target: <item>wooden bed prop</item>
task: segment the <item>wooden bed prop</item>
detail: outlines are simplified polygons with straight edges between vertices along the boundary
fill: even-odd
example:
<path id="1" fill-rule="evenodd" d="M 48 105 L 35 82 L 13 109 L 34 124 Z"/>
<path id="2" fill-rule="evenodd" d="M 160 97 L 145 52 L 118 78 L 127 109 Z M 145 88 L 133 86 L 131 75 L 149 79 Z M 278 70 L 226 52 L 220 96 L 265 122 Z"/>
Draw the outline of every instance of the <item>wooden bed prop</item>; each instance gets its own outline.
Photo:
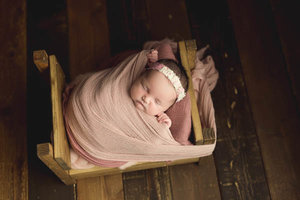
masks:
<path id="1" fill-rule="evenodd" d="M 48 67 L 50 62 L 50 77 L 51 93 L 52 107 L 53 129 L 53 139 L 52 143 L 43 143 L 37 145 L 37 156 L 59 177 L 61 181 L 68 185 L 76 183 L 77 179 L 104 175 L 115 174 L 132 171 L 154 168 L 189 163 L 198 162 L 200 158 L 183 159 L 170 162 L 150 162 L 138 163 L 123 170 L 116 168 L 94 167 L 90 169 L 79 170 L 71 169 L 70 162 L 70 153 L 68 141 L 63 121 L 62 104 L 62 95 L 65 85 L 65 76 L 62 69 L 55 56 L 53 55 L 48 56 L 45 50 L 33 51 L 33 58 L 36 66 L 42 74 L 48 73 L 49 69 Z M 188 40 L 178 42 L 181 62 L 186 70 L 189 77 L 189 85 L 190 83 L 189 91 L 191 99 L 192 115 L 192 121 L 193 129 L 192 134 L 194 134 L 195 144 L 200 145 L 211 144 L 215 142 L 215 135 L 213 129 L 202 129 L 199 115 L 193 89 L 190 70 L 196 66 L 194 62 L 197 49 L 195 40 Z"/>

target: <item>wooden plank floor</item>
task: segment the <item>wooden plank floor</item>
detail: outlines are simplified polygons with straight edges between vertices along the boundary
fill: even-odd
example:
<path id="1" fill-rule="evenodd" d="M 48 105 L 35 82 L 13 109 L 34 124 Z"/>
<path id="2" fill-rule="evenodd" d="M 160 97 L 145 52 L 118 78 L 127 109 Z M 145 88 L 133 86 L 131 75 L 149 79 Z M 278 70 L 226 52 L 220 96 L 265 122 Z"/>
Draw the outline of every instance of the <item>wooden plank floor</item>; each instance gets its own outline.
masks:
<path id="1" fill-rule="evenodd" d="M 218 136 L 217 145 L 214 155 L 222 199 L 270 199 L 267 181 L 264 172 L 264 167 L 255 128 L 255 124 L 252 117 L 251 108 L 247 96 L 246 86 L 244 83 L 242 68 L 240 62 L 231 22 L 225 1 L 216 0 L 203 3 L 188 0 L 189 14 L 195 13 L 191 18 L 192 26 L 198 41 L 210 44 L 220 77 L 217 85 L 212 94 L 214 103 L 218 130 Z M 204 6 L 210 12 L 204 12 L 200 14 L 196 14 L 196 12 L 200 6 Z"/>
<path id="2" fill-rule="evenodd" d="M 28 44 L 27 90 L 28 112 L 27 127 L 29 199 L 177 199 L 292 199 L 300 199 L 299 189 L 299 144 L 299 93 L 298 66 L 299 62 L 296 58 L 299 44 L 296 33 L 300 33 L 295 21 L 296 17 L 292 2 L 276 1 L 272 0 L 254 1 L 247 0 L 241 6 L 237 0 L 221 0 L 203 1 L 181 0 L 172 1 L 144 0 L 139 1 L 125 0 L 117 1 L 89 0 L 84 3 L 80 2 L 54 0 L 47 1 L 27 0 Z M 38 49 L 45 49 L 50 53 L 56 54 L 69 80 L 80 73 L 92 70 L 106 57 L 128 49 L 140 49 L 144 41 L 161 39 L 167 36 L 177 40 L 193 38 L 197 39 L 199 48 L 209 43 L 220 74 L 219 82 L 212 94 L 215 106 L 218 131 L 218 141 L 214 156 L 203 158 L 199 166 L 194 164 L 147 170 L 117 175 L 79 180 L 76 186 L 65 186 L 37 159 L 35 145 L 50 140 L 51 124 L 49 87 L 40 77 L 32 62 L 31 51 Z M 19 195 L 20 188 L 9 184 L 7 190 Z M 21 197 L 16 199 L 26 199 L 27 188 L 24 186 Z M 17 153 L 23 160 L 27 157 L 19 148 Z M 8 197 L 4 190 L 0 190 L 0 197 Z M 1 174 L 2 180 L 7 180 L 12 178 Z M 7 136 L 1 135 L 1 141 L 8 141 Z M 5 113 L 1 106 L 1 121 Z M 24 112 L 20 109 L 20 116 L 24 116 Z M 26 181 L 26 173 L 21 173 L 20 177 L 25 176 Z"/>
<path id="3" fill-rule="evenodd" d="M 0 91 L 0 199 L 26 199 L 28 192 L 28 177 L 26 130 L 26 72 L 27 66 L 26 62 L 27 58 L 26 39 L 26 0 L 16 1 L 3 0 L 0 4 Z"/>
<path id="4" fill-rule="evenodd" d="M 247 87 L 249 98 L 251 105 L 257 133 L 259 140 L 269 186 L 272 199 L 300 199 L 299 186 L 299 156 L 300 148 L 297 142 L 300 138 L 299 132 L 300 118 L 295 96 L 292 94 L 290 78 L 287 72 L 286 63 L 281 47 L 269 1 L 249 1 L 241 6 L 234 0 L 229 0 L 229 5 L 231 13 L 242 66 L 245 77 L 245 83 Z M 243 19 L 240 18 L 241 14 Z"/>

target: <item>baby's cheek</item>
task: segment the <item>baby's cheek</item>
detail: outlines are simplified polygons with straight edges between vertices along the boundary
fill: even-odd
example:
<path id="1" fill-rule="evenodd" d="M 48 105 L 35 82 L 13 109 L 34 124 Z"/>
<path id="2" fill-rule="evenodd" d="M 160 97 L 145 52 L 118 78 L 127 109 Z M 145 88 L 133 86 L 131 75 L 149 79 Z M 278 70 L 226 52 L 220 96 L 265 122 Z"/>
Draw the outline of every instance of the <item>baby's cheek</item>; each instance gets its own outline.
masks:
<path id="1" fill-rule="evenodd" d="M 139 103 L 135 103 L 136 108 L 142 111 L 144 111 L 144 107 L 140 104 Z"/>
<path id="2" fill-rule="evenodd" d="M 134 90 L 136 90 L 134 86 L 135 85 L 131 86 L 130 91 L 130 95 L 131 99 L 134 99 L 136 91 Z"/>
<path id="3" fill-rule="evenodd" d="M 148 111 L 150 115 L 154 116 L 159 114 L 160 113 L 160 109 L 159 109 L 155 106 L 151 106 L 153 107 L 147 109 L 150 111 Z"/>

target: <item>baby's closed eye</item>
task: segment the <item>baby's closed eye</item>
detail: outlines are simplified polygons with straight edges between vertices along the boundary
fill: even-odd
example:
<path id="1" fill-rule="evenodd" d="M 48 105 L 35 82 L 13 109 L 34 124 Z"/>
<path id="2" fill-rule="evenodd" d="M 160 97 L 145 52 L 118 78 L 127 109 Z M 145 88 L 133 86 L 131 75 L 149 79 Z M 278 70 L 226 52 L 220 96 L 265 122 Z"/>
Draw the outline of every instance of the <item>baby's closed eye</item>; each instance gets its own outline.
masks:
<path id="1" fill-rule="evenodd" d="M 142 82 L 141 81 L 142 88 L 146 91 L 148 92 L 149 90 L 149 88 Z"/>
<path id="2" fill-rule="evenodd" d="M 161 101 L 159 99 L 155 99 L 155 103 L 159 105 L 161 105 Z"/>

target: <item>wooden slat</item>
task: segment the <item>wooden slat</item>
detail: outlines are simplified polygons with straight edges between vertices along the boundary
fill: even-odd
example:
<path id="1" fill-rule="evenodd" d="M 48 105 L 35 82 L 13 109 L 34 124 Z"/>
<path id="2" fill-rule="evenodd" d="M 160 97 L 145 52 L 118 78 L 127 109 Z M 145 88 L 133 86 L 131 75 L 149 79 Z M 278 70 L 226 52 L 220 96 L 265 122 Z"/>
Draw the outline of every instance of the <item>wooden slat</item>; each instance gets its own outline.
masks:
<path id="1" fill-rule="evenodd" d="M 300 44 L 300 40 L 298 39 L 300 34 L 299 21 L 298 22 L 299 17 L 298 6 L 296 1 L 288 0 L 269 0 L 272 8 L 272 13 L 274 17 L 275 26 L 279 37 L 280 43 L 286 64 L 287 69 L 289 77 L 290 77 L 293 94 L 296 96 L 298 107 L 299 110 L 300 106 L 300 79 L 297 77 L 300 77 L 300 62 L 297 55 L 300 55 L 300 50 L 299 48 Z"/>
<path id="2" fill-rule="evenodd" d="M 185 69 L 189 78 L 189 87 L 188 91 L 190 95 L 191 102 L 191 106 L 192 112 L 191 110 L 192 116 L 192 120 L 193 130 L 195 137 L 196 144 L 203 144 L 203 138 L 201 125 L 200 118 L 198 111 L 198 109 L 196 99 L 195 97 L 193 84 L 192 82 L 190 68 L 189 61 L 188 53 L 185 42 L 184 41 L 180 41 L 178 44 L 180 52 L 181 62 Z"/>
<path id="3" fill-rule="evenodd" d="M 26 104 L 27 64 L 27 45 L 26 40 L 27 36 L 26 11 L 26 0 L 17 1 L 3 0 L 0 5 L 0 60 L 1 65 L 0 76 L 0 199 L 18 199 L 23 200 L 28 199 L 28 172 L 27 149 L 27 140 L 26 131 L 27 127 L 26 120 Z"/>
<path id="4" fill-rule="evenodd" d="M 147 24 L 150 34 L 150 38 L 148 39 L 155 40 L 160 40 L 167 37 L 171 38 L 177 41 L 182 40 L 186 40 L 191 39 L 190 25 L 189 23 L 188 14 L 186 11 L 186 5 L 184 0 L 175 0 L 177 1 L 167 0 L 162 1 L 158 0 L 145 0 L 146 4 L 146 8 L 147 10 L 145 14 L 148 15 L 149 19 L 150 19 Z M 158 5 L 160 5 L 158 9 Z"/>
<path id="5" fill-rule="evenodd" d="M 213 95 L 216 117 L 216 121 L 218 125 L 218 137 L 216 149 L 214 154 L 222 198 L 231 199 L 270 199 L 269 190 L 266 177 L 264 171 L 264 167 L 261 156 L 261 151 L 256 133 L 255 124 L 252 116 L 250 104 L 248 100 L 246 86 L 244 82 L 243 75 L 239 60 L 237 49 L 231 24 L 227 20 L 226 13 L 222 13 L 224 18 L 219 22 L 225 27 L 219 31 L 223 37 L 219 45 L 220 50 L 219 57 L 216 57 L 216 63 L 219 63 L 219 77 L 218 84 L 214 90 Z"/>
<path id="6" fill-rule="evenodd" d="M 172 195 L 170 181 L 169 169 L 166 167 L 161 168 L 145 170 L 140 172 L 137 171 L 123 174 L 123 181 L 127 184 L 124 184 L 124 188 L 125 200 L 137 199 L 141 200 L 146 199 L 157 199 L 172 200 Z"/>
<path id="7" fill-rule="evenodd" d="M 195 67 L 195 62 L 197 47 L 196 41 L 194 40 L 186 40 L 185 43 L 187 55 L 188 66 L 190 70 L 193 70 Z"/>
<path id="8" fill-rule="evenodd" d="M 214 165 L 214 161 L 213 156 L 207 156 L 209 157 L 204 157 L 200 159 L 199 165 L 194 164 L 190 164 L 174 166 L 170 167 L 170 173 L 172 189 L 174 200 L 180 200 L 184 199 L 193 200 L 221 200 L 216 172 Z M 211 177 L 209 178 L 202 178 L 204 177 Z"/>
<path id="9" fill-rule="evenodd" d="M 37 156 L 43 161 L 45 165 L 55 173 L 60 179 L 63 182 L 67 185 L 74 184 L 77 182 L 73 179 L 71 177 L 68 173 L 68 170 L 64 170 L 54 159 L 53 154 L 53 148 L 51 144 L 49 143 L 43 143 L 37 145 Z"/>
<path id="10" fill-rule="evenodd" d="M 147 174 L 147 170 L 142 170 L 144 171 L 135 171 L 123 174 L 123 181 L 124 189 L 123 187 L 124 193 L 124 198 L 125 200 L 130 199 L 135 199 L 148 200 L 150 195 L 150 193 L 148 185 Z"/>
<path id="11" fill-rule="evenodd" d="M 198 162 L 199 158 L 193 158 L 189 159 L 183 159 L 170 162 L 158 162 L 138 163 L 121 171 L 119 168 L 114 168 L 96 167 L 88 169 L 79 169 L 81 170 L 72 169 L 70 170 L 70 174 L 73 178 L 78 179 L 82 179 L 82 178 L 98 176 L 104 175 L 117 174 L 134 171 L 148 169 L 161 167 L 177 165 L 188 163 L 193 163 Z"/>
<path id="12" fill-rule="evenodd" d="M 55 56 L 51 55 L 49 58 L 50 66 L 51 91 L 52 106 L 53 126 L 54 153 L 54 157 L 61 167 L 66 170 L 71 168 L 70 161 L 70 155 L 69 146 L 67 138 L 63 119 L 62 106 L 62 94 L 65 84 L 65 77 L 63 72 Z"/>
<path id="13" fill-rule="evenodd" d="M 118 175 L 113 175 L 111 176 L 103 176 L 99 177 L 89 178 L 78 180 L 77 189 L 77 199 L 80 200 L 112 200 L 120 200 L 124 199 L 123 188 L 122 180 L 122 176 Z"/>
<path id="14" fill-rule="evenodd" d="M 102 60 L 107 58 L 110 54 L 109 36 L 106 12 L 106 0 L 90 0 L 84 1 L 76 0 L 78 1 L 67 0 L 68 21 L 69 35 L 69 45 L 70 75 L 72 80 L 78 75 L 82 73 L 93 71 L 96 69 Z"/>
<path id="15" fill-rule="evenodd" d="M 289 80 L 286 71 L 285 64 L 279 42 L 277 32 L 274 25 L 272 10 L 268 1 L 244 1 L 242 6 L 238 1 L 232 0 L 228 0 L 230 10 L 233 24 L 242 65 L 250 101 L 262 152 L 263 159 L 271 195 L 271 199 L 299 199 L 300 195 L 299 190 L 299 164 L 295 165 L 299 160 L 300 146 L 294 141 L 299 141 L 300 138 L 298 126 L 291 127 L 289 132 L 286 126 L 292 120 L 300 124 L 296 102 L 290 88 Z M 243 23 L 247 20 L 247 24 Z"/>

